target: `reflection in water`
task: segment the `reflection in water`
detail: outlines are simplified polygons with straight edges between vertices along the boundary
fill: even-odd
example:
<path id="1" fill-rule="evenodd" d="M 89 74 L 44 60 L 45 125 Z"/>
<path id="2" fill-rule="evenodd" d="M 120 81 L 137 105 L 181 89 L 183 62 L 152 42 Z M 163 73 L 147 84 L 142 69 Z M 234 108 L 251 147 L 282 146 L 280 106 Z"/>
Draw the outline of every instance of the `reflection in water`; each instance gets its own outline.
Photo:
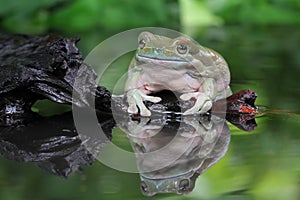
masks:
<path id="1" fill-rule="evenodd" d="M 255 115 L 241 115 L 227 114 L 226 119 L 232 124 L 238 128 L 244 131 L 246 131 L 250 132 L 256 129 L 257 125 L 255 119 Z"/>
<path id="2" fill-rule="evenodd" d="M 254 104 L 256 93 L 247 89 L 237 93 L 225 99 L 215 102 L 210 114 L 194 116 L 186 116 L 163 109 L 156 109 L 151 118 L 143 118 L 136 115 L 130 116 L 121 110 L 125 107 L 121 100 L 115 102 L 117 110 L 114 116 L 117 120 L 118 126 L 125 131 L 137 158 L 137 164 L 140 174 L 142 191 L 145 195 L 150 196 L 160 193 L 170 193 L 185 194 L 190 192 L 194 189 L 196 178 L 212 166 L 225 155 L 230 141 L 230 132 L 226 120 L 243 130 L 251 131 L 256 128 L 255 118 L 256 108 Z M 108 137 L 99 137 L 99 125 L 94 130 L 90 124 L 90 120 L 92 109 L 79 108 L 85 134 L 79 136 L 74 124 L 73 116 L 71 112 L 57 116 L 47 117 L 41 117 L 33 113 L 30 117 L 26 115 L 13 115 L 14 119 L 22 118 L 27 120 L 14 120 L 18 124 L 13 123 L 8 125 L 4 123 L 0 125 L 0 152 L 4 157 L 21 162 L 34 162 L 41 168 L 56 176 L 67 177 L 73 172 L 79 171 L 81 166 L 93 164 L 100 152 L 102 147 L 110 142 L 112 129 L 116 125 L 112 115 L 97 112 L 99 123 Z M 180 107 L 177 100 L 162 105 L 163 108 L 174 107 Z M 5 122 L 10 113 L 1 116 L 1 122 Z"/>
<path id="3" fill-rule="evenodd" d="M 92 165 L 96 159 L 95 155 L 98 155 L 101 147 L 109 142 L 111 138 L 111 130 L 114 125 L 113 119 L 107 119 L 99 123 L 105 125 L 101 127 L 107 135 L 107 140 L 99 140 L 99 138 L 85 137 L 86 138 L 79 137 L 76 130 L 71 112 L 62 115 L 43 118 L 35 118 L 35 121 L 23 126 L 22 125 L 14 126 L 0 126 L 0 152 L 5 158 L 21 162 L 34 162 L 37 166 L 54 175 L 66 178 L 73 172 L 80 171 L 82 166 L 88 165 Z M 89 143 L 89 149 L 86 148 L 85 143 Z"/>
<path id="4" fill-rule="evenodd" d="M 230 139 L 230 132 L 225 120 L 214 116 L 204 116 L 202 117 L 185 117 L 180 121 L 176 120 L 148 119 L 142 118 L 138 120 L 128 119 L 127 123 L 118 124 L 126 133 L 137 156 L 138 164 L 141 180 L 141 187 L 144 194 L 150 196 L 160 193 L 172 192 L 182 194 L 191 192 L 194 188 L 197 177 L 223 157 L 227 150 Z"/>
<path id="5" fill-rule="evenodd" d="M 137 157 L 137 163 L 140 173 L 142 190 L 145 195 L 150 196 L 160 193 L 165 193 L 170 192 L 180 194 L 190 193 L 194 189 L 196 178 L 213 165 L 225 155 L 230 141 L 230 133 L 226 120 L 230 122 L 234 125 L 243 130 L 250 131 L 255 129 L 256 125 L 254 115 L 249 114 L 227 114 L 226 119 L 222 118 L 222 112 L 219 116 L 210 114 L 201 116 L 189 116 L 174 115 L 171 113 L 154 116 L 151 118 L 143 118 L 136 116 L 130 116 L 122 113 L 117 122 L 119 127 L 124 130 L 131 143 L 133 149 Z M 81 166 L 92 165 L 100 153 L 102 147 L 110 142 L 112 129 L 115 125 L 112 115 L 106 115 L 98 116 L 99 123 L 108 138 L 98 137 L 97 135 L 89 134 L 79 136 L 76 130 L 73 117 L 71 112 L 62 115 L 49 117 L 43 117 L 35 116 L 34 120 L 25 125 L 19 124 L 16 126 L 0 126 L 0 152 L 5 158 L 21 162 L 34 162 L 39 167 L 54 175 L 62 177 L 67 177 L 72 173 L 80 170 Z M 83 110 L 82 115 L 88 116 L 90 113 Z M 86 127 L 88 131 L 93 132 L 89 127 Z"/>

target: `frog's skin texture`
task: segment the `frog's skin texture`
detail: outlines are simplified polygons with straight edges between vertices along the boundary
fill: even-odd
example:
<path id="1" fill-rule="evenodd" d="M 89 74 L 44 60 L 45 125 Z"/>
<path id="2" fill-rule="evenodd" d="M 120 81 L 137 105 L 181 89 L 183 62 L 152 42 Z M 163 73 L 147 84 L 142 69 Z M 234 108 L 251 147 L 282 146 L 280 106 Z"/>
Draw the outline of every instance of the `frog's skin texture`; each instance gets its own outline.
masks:
<path id="1" fill-rule="evenodd" d="M 128 112 L 135 114 L 139 112 L 141 116 L 150 116 L 151 113 L 142 102 L 146 100 L 155 103 L 160 102 L 161 98 L 147 95 L 164 90 L 170 90 L 181 94 L 180 98 L 184 101 L 195 99 L 195 105 L 183 113 L 185 115 L 200 113 L 205 113 L 211 109 L 213 101 L 231 95 L 231 91 L 229 87 L 230 79 L 230 74 L 227 63 L 219 54 L 212 50 L 204 47 L 187 37 L 178 37 L 173 39 L 157 35 L 147 32 L 142 32 L 138 37 L 139 45 L 136 54 L 131 63 L 129 68 L 128 77 L 125 87 L 126 96 L 129 105 Z"/>

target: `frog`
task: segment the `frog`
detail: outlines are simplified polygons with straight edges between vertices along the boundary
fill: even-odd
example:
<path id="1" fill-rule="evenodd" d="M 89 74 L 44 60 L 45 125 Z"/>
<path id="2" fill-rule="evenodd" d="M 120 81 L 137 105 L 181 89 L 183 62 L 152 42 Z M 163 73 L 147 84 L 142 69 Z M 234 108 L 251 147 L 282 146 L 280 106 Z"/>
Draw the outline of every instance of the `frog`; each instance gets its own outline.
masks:
<path id="1" fill-rule="evenodd" d="M 184 111 L 183 115 L 203 114 L 208 112 L 212 107 L 213 102 L 221 98 L 226 98 L 232 94 L 230 87 L 230 73 L 228 65 L 224 58 L 220 54 L 213 50 L 199 44 L 188 36 L 181 36 L 174 38 L 167 37 L 162 35 L 158 35 L 148 32 L 141 32 L 138 37 L 138 47 L 128 69 L 128 76 L 124 90 L 128 105 L 127 112 L 131 114 L 139 114 L 146 117 L 151 116 L 151 111 L 145 106 L 144 101 L 149 101 L 153 103 L 158 103 L 163 99 L 152 95 L 163 90 L 169 90 L 180 94 L 179 98 L 183 101 L 188 101 L 193 100 L 194 103 L 192 107 Z"/>

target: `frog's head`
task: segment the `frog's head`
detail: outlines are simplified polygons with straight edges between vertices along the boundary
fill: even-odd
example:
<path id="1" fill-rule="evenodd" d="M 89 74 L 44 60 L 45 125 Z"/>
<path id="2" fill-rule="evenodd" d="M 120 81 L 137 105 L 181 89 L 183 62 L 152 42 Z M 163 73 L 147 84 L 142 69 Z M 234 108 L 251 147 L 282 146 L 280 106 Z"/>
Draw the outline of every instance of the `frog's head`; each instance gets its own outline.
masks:
<path id="1" fill-rule="evenodd" d="M 137 50 L 136 57 L 137 60 L 144 63 L 152 62 L 159 63 L 167 63 L 172 62 L 172 64 L 176 63 L 179 65 L 185 65 L 190 62 L 192 62 L 196 54 L 199 53 L 199 45 L 195 42 L 190 39 L 191 38 L 181 36 L 173 39 L 166 37 L 153 34 L 149 32 L 142 32 L 139 36 L 138 40 L 139 46 Z"/>
<path id="2" fill-rule="evenodd" d="M 170 193 L 185 194 L 189 193 L 194 189 L 196 178 L 200 175 L 191 171 L 189 173 L 180 175 L 175 177 L 171 177 L 159 179 L 154 179 L 141 175 L 141 189 L 144 195 L 148 196 L 152 196 L 158 193 Z"/>

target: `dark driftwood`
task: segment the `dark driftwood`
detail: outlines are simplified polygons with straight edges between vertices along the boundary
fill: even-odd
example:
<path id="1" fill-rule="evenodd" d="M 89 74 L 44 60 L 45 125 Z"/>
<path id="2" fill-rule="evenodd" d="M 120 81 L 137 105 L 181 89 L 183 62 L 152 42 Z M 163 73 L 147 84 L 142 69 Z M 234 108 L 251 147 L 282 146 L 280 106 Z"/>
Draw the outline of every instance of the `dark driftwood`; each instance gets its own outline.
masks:
<path id="1" fill-rule="evenodd" d="M 111 97 L 109 91 L 104 88 L 97 85 L 95 81 L 96 75 L 92 68 L 83 62 L 82 56 L 76 45 L 78 38 L 66 39 L 59 36 L 48 36 L 42 37 L 19 35 L 2 35 L 0 41 L 0 152 L 4 157 L 21 162 L 34 162 L 40 167 L 58 176 L 67 177 L 71 172 L 78 171 L 82 165 L 91 165 L 94 161 L 99 152 L 99 147 L 108 142 L 111 138 L 111 130 L 114 125 L 114 121 L 109 117 L 103 117 L 99 118 L 99 123 L 107 137 L 97 137 L 97 133 L 88 135 L 84 140 L 89 144 L 89 151 L 83 145 L 75 127 L 72 113 L 68 113 L 58 116 L 46 117 L 42 117 L 30 110 L 32 106 L 38 99 L 48 99 L 58 103 L 73 104 L 88 112 L 92 97 L 95 97 L 96 110 L 100 112 L 110 112 L 110 105 Z M 76 76 L 79 84 L 85 87 L 75 87 L 74 83 Z M 72 98 L 72 92 L 75 92 L 78 98 Z"/>
<path id="2" fill-rule="evenodd" d="M 88 100 L 90 95 L 96 95 L 97 109 L 101 111 L 110 111 L 110 93 L 105 88 L 97 86 L 96 81 L 96 75 L 92 68 L 83 62 L 82 55 L 76 46 L 78 38 L 66 39 L 59 36 L 48 36 L 42 37 L 19 35 L 2 35 L 0 39 L 0 110 L 1 119 L 0 124 L 10 126 L 10 125 L 22 123 L 35 115 L 31 111 L 31 106 L 39 99 L 49 99 L 58 103 L 71 104 L 73 103 L 78 106 L 89 106 Z M 74 83 L 76 76 L 84 87 L 74 87 Z M 72 92 L 77 92 L 78 99 L 72 99 Z"/>

